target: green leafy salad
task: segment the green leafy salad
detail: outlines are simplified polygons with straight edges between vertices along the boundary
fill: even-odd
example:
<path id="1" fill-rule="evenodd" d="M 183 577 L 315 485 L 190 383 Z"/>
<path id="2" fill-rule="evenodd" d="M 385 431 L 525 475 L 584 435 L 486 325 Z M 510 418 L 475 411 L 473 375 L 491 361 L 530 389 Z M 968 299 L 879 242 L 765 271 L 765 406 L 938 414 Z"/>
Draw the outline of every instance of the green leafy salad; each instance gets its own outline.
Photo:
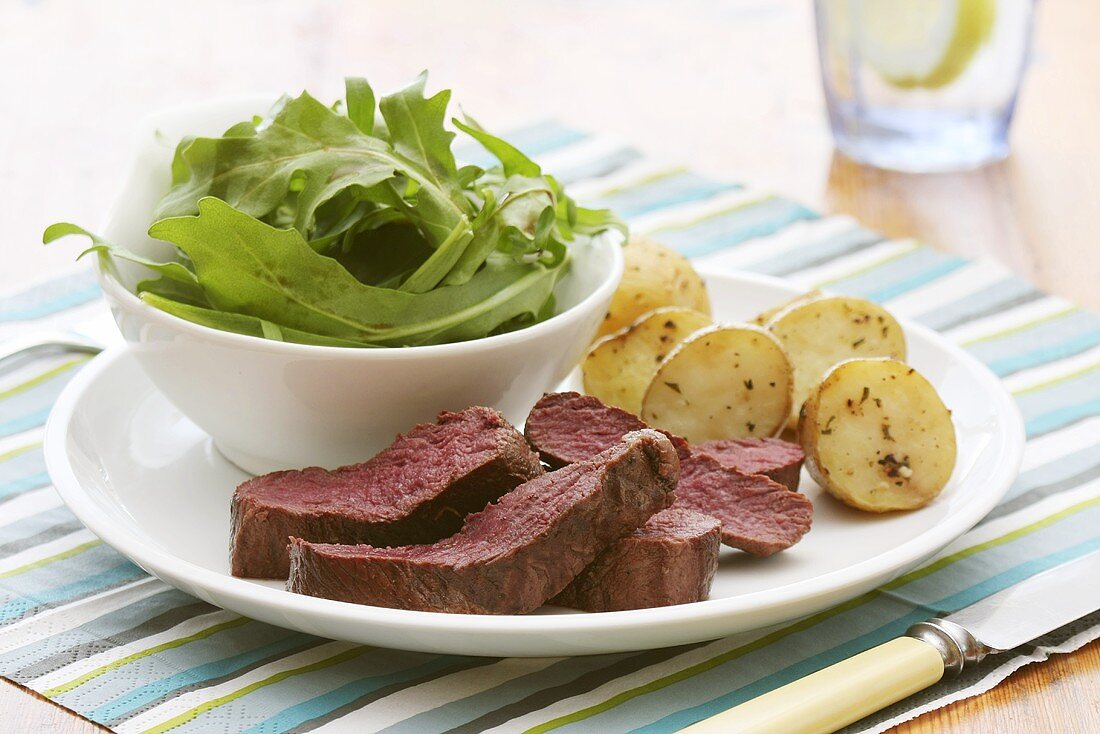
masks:
<path id="1" fill-rule="evenodd" d="M 556 180 L 515 147 L 484 130 L 472 119 L 450 121 L 500 161 L 490 168 L 457 165 L 451 146 L 456 135 L 445 127 L 450 91 L 424 97 L 425 73 L 405 89 L 378 99 L 365 79 L 346 79 L 346 99 L 329 107 L 306 93 L 279 101 L 267 116 L 234 124 L 220 137 L 190 137 L 178 143 L 171 168 L 171 187 L 159 204 L 148 235 L 176 246 L 174 260 L 155 263 L 69 223 L 53 224 L 42 236 L 45 243 L 69 234 L 88 235 L 105 268 L 113 267 L 113 258 L 144 264 L 159 276 L 139 283 L 137 293 L 144 302 L 187 320 L 218 329 L 291 342 L 352 347 L 426 345 L 475 339 L 528 326 L 554 314 L 553 287 L 569 266 L 571 244 L 622 224 L 608 211 L 579 208 Z"/>

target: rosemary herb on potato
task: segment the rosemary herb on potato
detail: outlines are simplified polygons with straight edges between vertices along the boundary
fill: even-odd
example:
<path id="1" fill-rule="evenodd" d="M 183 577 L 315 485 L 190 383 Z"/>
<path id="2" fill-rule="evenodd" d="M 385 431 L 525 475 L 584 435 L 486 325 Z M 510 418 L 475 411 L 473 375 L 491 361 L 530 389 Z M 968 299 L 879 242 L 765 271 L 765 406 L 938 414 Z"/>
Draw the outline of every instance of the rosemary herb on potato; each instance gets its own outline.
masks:
<path id="1" fill-rule="evenodd" d="M 956 437 L 950 414 L 932 385 L 913 368 L 899 361 L 887 359 L 854 359 L 836 365 L 812 392 L 802 408 L 798 429 L 799 440 L 805 452 L 807 469 L 818 484 L 837 499 L 857 509 L 873 512 L 916 509 L 932 501 L 948 483 L 956 462 Z"/>

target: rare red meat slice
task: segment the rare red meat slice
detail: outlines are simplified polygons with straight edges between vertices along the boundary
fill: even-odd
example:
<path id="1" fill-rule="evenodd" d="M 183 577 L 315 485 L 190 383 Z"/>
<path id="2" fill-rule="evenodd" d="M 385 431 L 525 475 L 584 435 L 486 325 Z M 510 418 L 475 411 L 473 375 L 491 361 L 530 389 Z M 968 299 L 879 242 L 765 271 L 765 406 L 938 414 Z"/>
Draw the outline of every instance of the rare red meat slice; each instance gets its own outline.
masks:
<path id="1" fill-rule="evenodd" d="M 676 506 L 685 507 L 716 517 L 723 525 L 722 542 L 755 555 L 766 556 L 793 545 L 811 528 L 812 504 L 809 499 L 762 475 L 749 475 L 724 466 L 711 456 L 698 453 L 681 439 L 673 437 L 679 453 L 682 471 Z M 596 398 L 575 393 L 545 394 L 529 413 L 524 434 L 544 460 L 553 465 L 583 459 L 601 450 L 616 439 L 616 431 L 633 430 L 644 422 L 627 412 L 605 405 Z"/>
<path id="2" fill-rule="evenodd" d="M 608 406 L 597 398 L 573 392 L 546 393 L 530 411 L 525 426 L 525 437 L 550 467 L 556 468 L 587 459 L 615 444 L 628 432 L 650 428 L 633 414 L 616 407 Z M 674 443 L 681 460 L 690 454 L 687 442 L 681 438 L 660 430 Z"/>
<path id="3" fill-rule="evenodd" d="M 745 474 L 762 474 L 785 486 L 792 491 L 797 491 L 801 468 L 805 457 L 802 448 L 797 444 L 774 438 L 737 438 L 731 439 L 710 441 L 692 446 L 692 452 L 709 455 L 725 466 L 735 469 Z"/>
<path id="4" fill-rule="evenodd" d="M 678 458 L 669 440 L 653 430 L 629 433 L 620 443 L 590 459 L 528 481 L 469 519 L 458 534 L 432 545 L 379 548 L 366 545 L 313 544 L 296 538 L 291 541 L 291 572 L 286 586 L 290 591 L 351 602 L 405 609 L 459 613 L 518 614 L 534 610 L 563 589 L 608 546 L 637 529 L 654 514 L 669 506 L 679 473 Z"/>
<path id="5" fill-rule="evenodd" d="M 696 602 L 707 598 L 717 569 L 720 543 L 720 523 L 712 517 L 682 508 L 674 507 L 654 515 L 644 526 L 610 546 L 559 594 L 551 600 L 552 604 L 595 612 L 648 608 Z"/>
<path id="6" fill-rule="evenodd" d="M 694 455 L 688 460 L 682 461 L 681 475 L 676 494 L 678 507 L 686 507 L 712 516 L 722 524 L 722 542 L 756 556 L 769 556 L 796 544 L 811 528 L 813 507 L 809 499 L 762 475 L 748 475 L 722 465 L 707 455 Z"/>
<path id="7" fill-rule="evenodd" d="M 231 504 L 231 572 L 238 577 L 286 578 L 289 567 L 288 545 L 290 536 L 326 543 L 369 543 L 381 546 L 432 542 L 457 532 L 467 514 L 478 511 L 522 483 L 543 473 L 537 457 L 522 437 L 496 410 L 475 406 L 459 413 L 441 412 L 436 424 L 421 424 L 397 438 L 392 445 L 367 462 L 330 471 L 318 467 L 268 474 L 246 481 L 237 488 Z"/>

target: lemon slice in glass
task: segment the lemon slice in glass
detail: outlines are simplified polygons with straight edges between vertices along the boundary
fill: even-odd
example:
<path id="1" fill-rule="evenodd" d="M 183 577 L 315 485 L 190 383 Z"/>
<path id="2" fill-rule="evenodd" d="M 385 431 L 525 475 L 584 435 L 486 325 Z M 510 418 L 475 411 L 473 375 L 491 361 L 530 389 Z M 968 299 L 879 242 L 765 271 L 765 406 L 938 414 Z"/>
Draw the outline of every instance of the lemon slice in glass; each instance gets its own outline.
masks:
<path id="1" fill-rule="evenodd" d="M 831 30 L 837 33 L 835 40 L 846 42 L 855 37 L 862 60 L 893 86 L 904 88 L 922 87 L 932 89 L 948 85 L 963 73 L 976 53 L 991 35 L 996 20 L 996 0 L 834 0 Z"/>

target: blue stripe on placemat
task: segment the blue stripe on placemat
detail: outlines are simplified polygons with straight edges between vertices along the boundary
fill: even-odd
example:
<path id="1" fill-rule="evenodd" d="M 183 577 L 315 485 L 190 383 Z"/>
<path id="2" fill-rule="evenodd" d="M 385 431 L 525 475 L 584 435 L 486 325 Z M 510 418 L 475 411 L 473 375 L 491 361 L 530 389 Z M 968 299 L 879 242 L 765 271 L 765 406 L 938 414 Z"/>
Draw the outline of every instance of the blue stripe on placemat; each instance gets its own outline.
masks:
<path id="1" fill-rule="evenodd" d="M 0 438 L 24 432 L 44 425 L 49 415 L 50 408 L 46 407 L 29 412 L 6 421 L 0 422 Z"/>
<path id="2" fill-rule="evenodd" d="M 224 657 L 225 650 L 215 650 L 216 657 L 210 661 L 180 671 L 137 688 L 132 689 L 94 710 L 88 716 L 94 720 L 114 723 L 141 711 L 150 704 L 211 684 L 227 679 L 231 676 L 252 669 L 253 665 L 278 659 L 280 655 L 300 651 L 309 646 L 320 644 L 319 639 L 300 633 L 285 632 L 272 642 L 262 644 L 265 636 L 273 636 L 268 629 L 269 635 L 257 634 L 258 645 L 230 657 Z"/>
<path id="3" fill-rule="evenodd" d="M 720 194 L 741 188 L 738 184 L 715 182 L 688 171 L 680 171 L 672 175 L 644 181 L 638 185 L 603 196 L 596 197 L 586 203 L 595 208 L 610 208 L 620 216 L 628 219 L 672 206 L 681 205 L 708 199 Z"/>
<path id="4" fill-rule="evenodd" d="M 130 562 L 114 557 L 109 557 L 114 551 L 102 551 L 93 558 L 81 559 L 81 563 L 67 564 L 79 568 L 65 573 L 68 579 L 65 583 L 42 590 L 25 590 L 16 598 L 0 604 L 0 623 L 21 619 L 29 613 L 50 608 L 95 594 L 133 580 L 143 575 L 142 571 Z M 88 573 L 92 565 L 105 570 Z"/>
<path id="5" fill-rule="evenodd" d="M 1093 368 L 1046 386 L 1041 389 L 1017 394 L 1016 401 L 1026 421 L 1038 418 L 1051 412 L 1076 406 L 1083 402 L 1100 398 L 1100 370 Z"/>
<path id="6" fill-rule="evenodd" d="M 419 680 L 434 673 L 451 669 L 457 664 L 461 664 L 464 660 L 448 656 L 438 656 L 423 663 L 380 676 L 362 677 L 324 694 L 312 698 L 282 711 L 278 714 L 246 730 L 246 734 L 259 734 L 288 731 L 337 709 L 374 691 L 408 681 Z M 476 659 L 466 658 L 471 662 Z"/>
<path id="7" fill-rule="evenodd" d="M 877 301 L 886 301 L 900 296 L 919 287 L 949 274 L 966 264 L 966 260 L 959 258 L 945 258 L 937 261 L 925 268 L 911 274 L 906 275 L 888 284 L 869 291 L 865 294 L 866 298 Z"/>
<path id="8" fill-rule="evenodd" d="M 1042 293 L 1021 278 L 1009 277 L 953 302 L 941 305 L 936 303 L 931 309 L 917 318 L 919 322 L 930 328 L 942 331 L 957 327 L 963 323 L 990 315 L 1012 307 L 1022 305 L 1042 297 Z"/>
<path id="9" fill-rule="evenodd" d="M 870 270 L 829 282 L 828 289 L 879 301 L 888 300 L 948 273 L 964 264 L 964 260 L 947 256 L 927 248 L 918 248 Z"/>
<path id="10" fill-rule="evenodd" d="M 82 357 L 68 360 L 5 390 L 0 393 L 0 438 L 18 433 L 44 425 L 53 404 L 66 384 L 76 375 L 78 368 L 89 360 Z"/>
<path id="11" fill-rule="evenodd" d="M 1046 435 L 1059 429 L 1071 426 L 1082 420 L 1100 414 L 1100 399 L 1093 399 L 1076 404 L 1062 407 L 1035 417 L 1024 424 L 1029 438 L 1035 438 Z"/>
<path id="12" fill-rule="evenodd" d="M 0 527 L 0 559 L 8 557 L 28 549 L 73 533 L 83 527 L 65 506 L 53 508 L 7 524 Z"/>
<path id="13" fill-rule="evenodd" d="M 117 725 L 160 703 L 173 699 L 191 690 L 196 690 L 251 670 L 259 665 L 326 644 L 318 638 L 252 621 L 236 625 L 233 620 L 217 622 L 192 633 L 196 640 L 183 646 L 167 648 L 151 656 L 145 656 L 131 664 L 148 666 L 145 675 L 156 680 L 135 690 L 125 677 L 100 674 L 57 695 L 56 700 L 65 705 L 91 698 L 110 702 L 98 709 L 97 720 L 110 721 Z"/>
<path id="14" fill-rule="evenodd" d="M 588 136 L 580 131 L 566 127 L 554 122 L 543 122 L 509 132 L 508 140 L 534 159 L 553 151 L 584 140 Z M 456 158 L 463 163 L 484 167 L 490 167 L 497 164 L 497 160 L 476 142 L 463 136 L 457 139 L 455 150 Z"/>
<path id="15" fill-rule="evenodd" d="M 1057 342 L 1024 354 L 1015 354 L 987 362 L 988 366 L 997 374 L 1002 377 L 1056 360 L 1074 356 L 1100 345 L 1100 327 L 1066 338 L 1067 334 L 1059 334 Z"/>
<path id="16" fill-rule="evenodd" d="M 7 322 L 35 320 L 87 303 L 99 297 L 101 293 L 93 272 L 89 269 L 50 280 L 25 290 L 0 298 L 0 323 Z"/>
<path id="17" fill-rule="evenodd" d="M 912 621 L 961 606 L 1098 545 L 1100 522 L 1100 435 L 1090 444 L 1027 469 L 983 528 L 959 540 L 950 555 L 867 596 L 801 622 L 767 632 L 764 645 L 755 633 L 673 649 L 549 661 L 496 661 L 352 647 L 317 666 L 291 670 L 294 658 L 329 643 L 251 621 L 161 648 L 146 640 L 172 638 L 167 627 L 210 610 L 181 593 L 163 589 L 120 607 L 114 602 L 142 573 L 103 544 L 82 545 L 70 512 L 52 505 L 0 528 L 0 558 L 54 542 L 57 555 L 0 580 L 0 672 L 34 688 L 45 673 L 60 668 L 59 680 L 78 680 L 66 667 L 126 643 L 140 652 L 53 696 L 91 719 L 129 730 L 137 719 L 161 723 L 173 717 L 154 713 L 186 693 L 199 709 L 173 731 L 308 731 L 401 696 L 402 713 L 386 731 L 476 731 L 494 726 L 541 731 L 668 731 L 888 638 Z M 816 213 L 782 197 L 762 197 L 723 209 L 721 199 L 739 187 L 682 170 L 652 171 L 640 180 L 599 192 L 605 181 L 625 178 L 638 153 L 612 144 L 590 146 L 582 132 L 542 122 L 509 136 L 537 157 L 563 161 L 562 178 L 602 177 L 588 188 L 599 193 L 587 204 L 612 206 L 629 218 L 662 214 L 654 236 L 692 256 L 711 254 L 780 233 L 788 243 L 781 257 L 753 252 L 757 272 L 791 275 L 847 257 L 882 240 L 874 233 L 854 227 L 825 238 L 792 241 L 797 223 L 817 219 Z M 1031 368 L 1044 367 L 1043 383 L 1023 385 L 1016 395 L 1031 437 L 1050 442 L 1100 413 L 1100 369 L 1079 362 L 1100 343 L 1100 316 L 1074 309 L 1004 333 L 982 336 L 983 319 L 1042 297 L 1026 281 L 1010 277 L 976 291 L 930 303 L 916 319 L 941 331 L 965 325 L 974 338 L 966 347 L 1001 375 L 1029 378 Z M 828 288 L 886 301 L 936 282 L 967 264 L 965 260 L 917 247 L 878 265 L 834 277 Z M 35 320 L 87 302 L 98 294 L 89 273 L 77 273 L 0 300 L 0 321 Z M 0 394 L 0 436 L 39 426 L 57 395 L 79 365 L 68 366 Z M 4 507 L 39 498 L 46 484 L 40 446 L 28 443 L 0 458 L 0 524 Z M 34 641 L 13 647 L 4 629 L 16 620 Z M 431 692 L 445 681 L 466 691 L 444 704 Z M 262 669 L 275 677 L 248 689 L 238 679 Z M 967 538 L 992 527 L 1000 534 L 968 550 Z M 484 152 L 466 145 L 459 157 L 488 164 Z M 694 217 L 663 216 L 678 207 L 712 213 Z M 83 609 L 92 613 L 79 626 L 63 622 Z M 491 672 L 501 678 L 488 688 L 475 683 Z M 617 692 L 603 692 L 628 676 L 631 683 Z M 202 694 L 217 685 L 223 698 Z"/>
<path id="18" fill-rule="evenodd" d="M 21 679 L 43 675 L 90 656 L 111 650 L 119 644 L 131 642 L 151 634 L 162 632 L 165 628 L 156 623 L 167 615 L 175 615 L 173 625 L 196 614 L 215 611 L 215 607 L 201 603 L 183 592 L 158 584 L 145 596 L 124 606 L 97 614 L 79 627 L 46 628 L 42 636 L 29 641 L 24 640 L 0 653 L 0 665 L 15 677 Z M 178 610 L 189 610 L 180 617 Z"/>
<path id="19" fill-rule="evenodd" d="M 823 240 L 812 240 L 804 246 L 771 258 L 759 260 L 752 264 L 752 271 L 774 276 L 783 276 L 802 270 L 822 265 L 837 258 L 851 255 L 883 241 L 882 235 L 857 227 L 833 235 Z"/>
<path id="20" fill-rule="evenodd" d="M 0 486 L 0 500 L 20 494 L 26 491 L 43 487 L 50 483 L 49 474 L 44 471 L 38 473 L 25 476 L 7 482 Z"/>
<path id="21" fill-rule="evenodd" d="M 45 485 L 49 483 L 44 460 L 39 444 L 35 443 L 21 448 L 5 457 L 0 457 L 0 501 L 32 488 Z M 6 528 L 0 527 L 0 537 L 2 537 Z"/>
<path id="22" fill-rule="evenodd" d="M 1100 452 L 1091 446 L 1060 457 L 1057 461 L 1023 471 L 1005 496 L 1004 503 L 1008 503 L 1018 497 L 1048 487 L 1074 480 L 1072 486 L 1077 486 L 1100 475 Z"/>
<path id="23" fill-rule="evenodd" d="M 764 200 L 741 205 L 730 211 L 709 217 L 704 221 L 685 229 L 659 229 L 654 236 L 689 257 L 701 257 L 741 243 L 754 238 L 768 236 L 797 221 L 818 218 L 817 214 L 797 203 L 778 197 L 770 197 Z"/>
<path id="24" fill-rule="evenodd" d="M 992 367 L 998 365 L 1011 366 L 1019 363 L 1028 366 L 1056 360 L 1077 352 L 1071 346 L 1068 353 L 1065 345 L 1083 341 L 1092 345 L 1100 328 L 1100 315 L 1080 310 L 1061 313 L 1055 317 L 1039 321 L 1026 328 L 1014 331 L 1001 337 L 985 340 L 967 345 L 970 352 Z M 1046 350 L 1050 350 L 1050 356 L 1045 359 L 1039 359 Z"/>

